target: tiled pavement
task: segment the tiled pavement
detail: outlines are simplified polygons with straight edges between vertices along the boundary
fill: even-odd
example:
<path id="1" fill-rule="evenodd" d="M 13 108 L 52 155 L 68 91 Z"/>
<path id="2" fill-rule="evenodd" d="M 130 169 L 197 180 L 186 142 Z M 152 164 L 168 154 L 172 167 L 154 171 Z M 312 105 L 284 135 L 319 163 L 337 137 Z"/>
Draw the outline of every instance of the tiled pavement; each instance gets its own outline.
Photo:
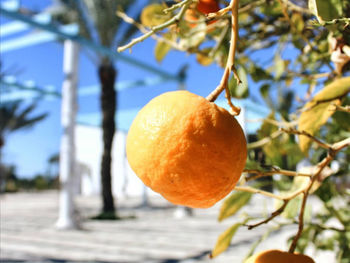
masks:
<path id="1" fill-rule="evenodd" d="M 8 194 L 0 196 L 1 206 L 1 243 L 0 258 L 1 262 L 25 262 L 56 263 L 80 262 L 155 263 L 177 263 L 206 262 L 217 263 L 242 262 L 250 247 L 266 230 L 266 226 L 250 231 L 243 228 L 238 231 L 228 251 L 212 260 L 208 258 L 209 252 L 213 247 L 219 234 L 239 219 L 237 218 L 228 219 L 220 223 L 216 219 L 220 205 L 204 210 L 194 210 L 194 215 L 190 217 L 178 218 L 174 217 L 175 207 L 171 206 L 161 198 L 155 197 L 150 200 L 152 206 L 145 208 L 139 207 L 141 200 L 134 198 L 123 200 L 118 200 L 119 212 L 125 219 L 117 221 L 103 221 L 89 220 L 91 216 L 96 215 L 100 206 L 99 197 L 77 197 L 76 201 L 82 228 L 82 230 L 59 231 L 54 228 L 54 224 L 57 217 L 57 207 L 58 193 L 54 191 L 49 192 Z M 292 234 L 295 228 L 289 228 L 266 240 L 260 249 L 275 248 L 286 248 L 285 240 Z M 254 199 L 251 205 L 247 208 L 249 212 L 258 211 L 267 204 L 263 199 Z M 317 263 L 327 262 L 332 263 L 332 255 L 318 255 Z"/>

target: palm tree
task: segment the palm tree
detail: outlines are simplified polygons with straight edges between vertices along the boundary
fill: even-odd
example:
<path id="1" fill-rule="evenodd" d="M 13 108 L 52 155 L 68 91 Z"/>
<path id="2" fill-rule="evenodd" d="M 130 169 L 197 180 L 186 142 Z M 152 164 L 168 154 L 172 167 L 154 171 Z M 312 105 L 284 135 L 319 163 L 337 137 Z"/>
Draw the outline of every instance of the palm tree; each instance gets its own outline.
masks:
<path id="1" fill-rule="evenodd" d="M 2 149 L 5 144 L 5 137 L 10 133 L 22 129 L 30 128 L 31 127 L 38 122 L 44 119 L 47 115 L 46 113 L 33 116 L 31 116 L 34 109 L 35 109 L 36 105 L 35 103 L 30 104 L 30 105 L 25 107 L 21 107 L 21 101 L 18 101 L 14 103 L 1 103 L 0 106 L 0 186 L 2 186 L 4 178 L 3 179 L 4 173 L 1 171 L 3 168 L 1 160 L 2 154 Z"/>
<path id="2" fill-rule="evenodd" d="M 123 24 L 123 33 L 120 33 L 120 29 L 123 22 L 120 18 L 116 16 L 116 11 L 120 9 L 127 12 L 132 5 L 137 1 L 133 0 L 83 0 L 79 1 L 71 0 L 60 0 L 61 5 L 56 14 L 56 18 L 63 22 L 75 22 L 79 23 L 82 35 L 88 39 L 109 48 L 118 46 L 124 44 L 137 30 L 134 26 Z M 96 218 L 105 219 L 112 219 L 116 218 L 116 210 L 112 193 L 111 178 L 111 161 L 112 163 L 111 153 L 114 134 L 116 130 L 115 119 L 115 113 L 117 106 L 117 93 L 114 86 L 117 75 L 117 71 L 111 58 L 96 54 L 98 57 L 98 73 L 101 89 L 102 130 L 103 132 L 103 152 L 101 166 L 101 173 L 102 195 L 103 205 L 101 214 Z"/>
<path id="3" fill-rule="evenodd" d="M 34 116 L 30 116 L 35 108 L 37 104 L 33 103 L 28 106 L 21 108 L 21 101 L 17 101 L 17 102 L 9 104 L 1 104 L 0 107 L 0 150 L 4 146 L 5 142 L 5 138 L 9 133 L 14 131 L 31 127 L 38 122 L 44 119 L 47 115 L 47 113 Z"/>

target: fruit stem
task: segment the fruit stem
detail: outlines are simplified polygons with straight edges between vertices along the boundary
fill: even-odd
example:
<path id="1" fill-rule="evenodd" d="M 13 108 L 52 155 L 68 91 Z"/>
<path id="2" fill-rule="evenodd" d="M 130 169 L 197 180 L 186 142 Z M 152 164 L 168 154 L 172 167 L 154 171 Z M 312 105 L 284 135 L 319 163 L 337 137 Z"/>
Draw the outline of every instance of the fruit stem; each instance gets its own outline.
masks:
<path id="1" fill-rule="evenodd" d="M 229 52 L 224 72 L 219 85 L 216 88 L 216 89 L 209 94 L 206 99 L 212 102 L 216 100 L 217 98 L 222 92 L 224 89 L 226 92 L 226 97 L 229 105 L 233 111 L 233 115 L 239 115 L 241 109 L 237 106 L 233 105 L 230 99 L 230 93 L 228 87 L 228 83 L 231 72 L 233 72 L 238 84 L 242 83 L 236 71 L 234 66 L 235 60 L 235 56 L 238 38 L 238 12 L 239 0 L 231 0 L 230 4 L 225 10 L 229 7 L 231 7 L 231 38 Z"/>

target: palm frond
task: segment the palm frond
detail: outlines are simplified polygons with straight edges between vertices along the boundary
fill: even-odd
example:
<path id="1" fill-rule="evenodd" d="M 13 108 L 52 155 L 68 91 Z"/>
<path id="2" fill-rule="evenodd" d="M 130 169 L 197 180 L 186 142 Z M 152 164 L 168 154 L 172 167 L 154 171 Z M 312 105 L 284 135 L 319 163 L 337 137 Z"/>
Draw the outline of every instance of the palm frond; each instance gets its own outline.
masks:
<path id="1" fill-rule="evenodd" d="M 2 104 L 0 107 L 0 134 L 5 134 L 5 133 L 21 129 L 29 128 L 33 126 L 33 125 L 47 117 L 48 113 L 41 114 L 34 116 L 30 116 L 35 108 L 36 108 L 36 104 L 31 104 L 23 109 L 20 109 L 21 102 L 18 102 L 10 104 Z"/>

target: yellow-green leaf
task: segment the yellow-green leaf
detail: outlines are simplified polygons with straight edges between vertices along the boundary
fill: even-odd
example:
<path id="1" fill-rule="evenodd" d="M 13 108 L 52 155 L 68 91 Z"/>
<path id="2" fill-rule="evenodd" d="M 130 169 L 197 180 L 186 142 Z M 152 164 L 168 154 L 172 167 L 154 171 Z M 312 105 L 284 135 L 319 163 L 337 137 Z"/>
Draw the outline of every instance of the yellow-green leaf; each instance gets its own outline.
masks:
<path id="1" fill-rule="evenodd" d="M 210 255 L 211 258 L 213 258 L 217 256 L 226 250 L 229 246 L 234 235 L 238 229 L 242 224 L 243 223 L 237 223 L 235 224 L 226 230 L 219 236 L 215 246 Z"/>
<path id="2" fill-rule="evenodd" d="M 165 22 L 170 19 L 172 15 L 171 13 L 165 14 L 163 10 L 165 9 L 165 6 L 161 4 L 153 4 L 146 6 L 142 11 L 140 19 L 141 19 L 141 22 L 144 26 L 151 27 L 159 25 Z"/>
<path id="3" fill-rule="evenodd" d="M 197 62 L 203 66 L 207 66 L 211 64 L 213 62 L 213 58 L 209 57 L 209 56 L 204 54 L 198 53 L 196 57 Z"/>
<path id="4" fill-rule="evenodd" d="M 252 195 L 252 193 L 247 192 L 243 192 L 237 191 L 239 192 L 235 192 L 228 197 L 223 203 L 220 210 L 218 218 L 219 222 L 237 213 L 242 207 L 248 203 Z"/>
<path id="5" fill-rule="evenodd" d="M 316 16 L 320 23 L 324 22 L 325 21 L 329 21 L 337 18 L 341 18 L 343 10 L 342 9 L 342 1 L 344 0 L 309 0 L 309 8 L 314 15 Z"/>
<path id="6" fill-rule="evenodd" d="M 171 50 L 171 45 L 164 41 L 158 41 L 155 47 L 155 48 L 154 52 L 156 60 L 159 62 L 161 62 L 169 51 Z M 175 36 L 174 34 L 168 33 L 163 35 L 164 38 L 170 41 L 173 41 Z"/>
<path id="7" fill-rule="evenodd" d="M 281 215 L 282 216 L 285 218 L 290 219 L 291 219 L 295 218 L 298 214 L 301 204 L 302 198 L 301 200 L 301 196 L 297 196 L 297 197 L 291 200 L 287 205 L 285 209 Z"/>
<path id="8" fill-rule="evenodd" d="M 343 77 L 345 78 L 338 79 L 334 81 L 330 84 L 323 88 L 320 92 L 316 94 L 314 98 L 304 106 L 304 110 L 300 116 L 298 125 L 300 131 L 305 131 L 313 135 L 318 131 L 320 127 L 326 123 L 329 118 L 335 112 L 331 108 L 333 103 L 340 105 L 339 97 L 346 95 L 350 90 L 350 77 Z M 303 135 L 299 135 L 299 145 L 301 149 L 306 155 L 311 143 L 311 139 Z"/>
<path id="9" fill-rule="evenodd" d="M 296 12 L 292 14 L 291 19 L 292 24 L 293 22 L 294 28 L 295 28 L 298 33 L 299 31 L 299 33 L 303 31 L 305 25 L 304 22 L 302 15 L 299 13 Z"/>
<path id="10" fill-rule="evenodd" d="M 286 67 L 286 63 L 285 62 L 280 56 L 276 56 L 274 60 L 275 62 L 274 66 L 275 68 L 275 77 L 276 79 L 280 79 L 280 78 L 285 71 Z"/>
<path id="11" fill-rule="evenodd" d="M 248 81 L 247 74 L 244 68 L 243 67 L 239 67 L 237 71 L 237 73 L 241 81 L 241 83 L 237 85 L 237 81 L 235 77 L 233 75 L 230 79 L 228 85 L 231 96 L 235 98 L 245 98 L 249 96 Z"/>
<path id="12" fill-rule="evenodd" d="M 198 23 L 198 24 L 195 28 L 191 28 L 184 36 L 183 35 L 179 43 L 180 47 L 185 49 L 189 49 L 198 47 L 205 39 L 206 35 L 206 25 L 203 21 L 202 23 Z"/>

